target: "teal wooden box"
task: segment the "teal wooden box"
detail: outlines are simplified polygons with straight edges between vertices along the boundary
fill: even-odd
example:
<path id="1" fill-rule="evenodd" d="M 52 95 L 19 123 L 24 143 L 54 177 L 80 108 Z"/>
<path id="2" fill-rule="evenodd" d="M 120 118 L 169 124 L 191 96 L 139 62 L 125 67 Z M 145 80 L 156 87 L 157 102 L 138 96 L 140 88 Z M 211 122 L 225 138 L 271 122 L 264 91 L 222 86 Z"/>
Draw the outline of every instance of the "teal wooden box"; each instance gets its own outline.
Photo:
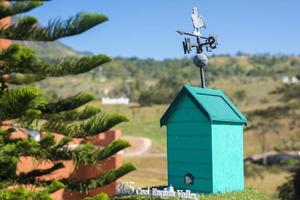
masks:
<path id="1" fill-rule="evenodd" d="M 189 86 L 184 86 L 164 114 L 160 120 L 161 126 L 167 125 L 167 149 L 168 171 L 168 185 L 172 185 L 176 189 L 190 190 L 194 192 L 205 193 L 219 193 L 243 190 L 244 186 L 243 142 L 243 125 L 246 125 L 247 119 L 239 110 L 225 95 L 222 91 Z"/>

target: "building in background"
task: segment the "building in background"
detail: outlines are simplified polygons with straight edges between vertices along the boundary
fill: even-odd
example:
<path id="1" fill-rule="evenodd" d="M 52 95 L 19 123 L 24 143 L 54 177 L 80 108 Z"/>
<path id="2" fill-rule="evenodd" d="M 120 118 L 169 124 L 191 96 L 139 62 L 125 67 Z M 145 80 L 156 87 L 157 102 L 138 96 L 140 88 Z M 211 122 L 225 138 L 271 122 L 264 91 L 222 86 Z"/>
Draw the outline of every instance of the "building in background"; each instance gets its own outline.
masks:
<path id="1" fill-rule="evenodd" d="M 104 104 L 108 104 L 115 105 L 117 104 L 122 105 L 128 105 L 130 101 L 130 99 L 126 97 L 115 98 L 103 97 L 101 101 L 103 105 Z"/>

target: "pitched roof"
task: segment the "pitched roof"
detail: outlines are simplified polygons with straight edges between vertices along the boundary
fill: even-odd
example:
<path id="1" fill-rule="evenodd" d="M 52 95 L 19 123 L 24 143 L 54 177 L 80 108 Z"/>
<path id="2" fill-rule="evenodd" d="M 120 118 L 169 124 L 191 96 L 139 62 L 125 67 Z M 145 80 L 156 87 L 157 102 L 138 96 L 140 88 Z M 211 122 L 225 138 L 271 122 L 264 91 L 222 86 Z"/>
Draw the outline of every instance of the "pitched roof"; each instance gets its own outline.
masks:
<path id="1" fill-rule="evenodd" d="M 221 90 L 209 89 L 197 87 L 189 86 L 185 85 L 168 108 L 162 117 L 160 121 L 160 125 L 162 126 L 167 124 L 169 118 L 173 113 L 181 96 L 186 95 L 192 100 L 200 111 L 203 112 L 212 123 L 217 122 L 225 122 L 243 124 L 247 125 L 247 120 L 245 116 L 241 112 L 225 95 Z"/>

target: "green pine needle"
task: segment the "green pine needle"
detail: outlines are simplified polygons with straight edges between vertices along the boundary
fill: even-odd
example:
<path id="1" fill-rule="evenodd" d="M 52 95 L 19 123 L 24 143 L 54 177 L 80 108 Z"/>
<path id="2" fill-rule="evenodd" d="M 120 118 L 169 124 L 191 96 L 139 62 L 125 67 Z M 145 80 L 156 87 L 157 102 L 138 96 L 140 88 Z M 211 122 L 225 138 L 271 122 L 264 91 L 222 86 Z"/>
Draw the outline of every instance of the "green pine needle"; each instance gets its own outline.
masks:
<path id="1" fill-rule="evenodd" d="M 0 53 L 0 58 L 3 62 L 3 65 L 0 70 L 1 73 L 24 73 L 23 77 L 20 75 L 16 77 L 11 77 L 10 82 L 14 80 L 14 83 L 31 82 L 38 81 L 45 78 L 46 76 L 50 76 L 55 77 L 69 75 L 74 75 L 87 72 L 107 62 L 112 61 L 109 57 L 105 55 L 99 55 L 86 57 L 76 58 L 66 58 L 59 60 L 54 64 L 50 64 L 46 62 L 43 62 L 39 59 L 38 59 L 34 50 L 30 48 L 23 47 L 16 44 L 12 44 L 8 49 L 4 50 Z"/>
<path id="2" fill-rule="evenodd" d="M 66 188 L 73 190 L 87 191 L 98 187 L 106 185 L 113 182 L 114 181 L 130 172 L 134 171 L 136 169 L 132 164 L 128 163 L 124 164 L 120 167 L 104 173 L 102 176 L 96 178 L 78 181 L 67 180 L 65 179 L 60 181 L 63 182 L 66 186 Z"/>
<path id="3" fill-rule="evenodd" d="M 42 5 L 42 1 L 22 1 L 12 2 L 8 5 L 10 6 L 4 6 L 4 5 L 1 0 L 0 3 L 0 19 L 2 19 L 6 17 L 15 15 L 21 13 L 27 12 L 33 9 Z"/>
<path id="4" fill-rule="evenodd" d="M 74 160 L 76 165 L 80 164 L 81 163 L 87 165 L 93 165 L 97 163 L 97 161 L 106 159 L 114 155 L 120 151 L 130 146 L 129 142 L 128 142 L 124 140 L 116 140 L 107 146 L 103 148 L 95 148 L 95 146 L 91 144 L 87 144 L 81 145 L 77 148 L 72 151 L 72 160 Z"/>
<path id="5" fill-rule="evenodd" d="M 49 193 L 45 190 L 38 189 L 34 190 L 29 190 L 22 187 L 15 189 L 8 189 L 10 190 L 4 189 L 0 190 L 0 199 L 7 200 L 47 200 L 52 200 L 52 199 Z"/>
<path id="6" fill-rule="evenodd" d="M 93 100 L 94 100 L 94 96 L 88 93 L 80 93 L 73 96 L 63 99 L 59 100 L 56 102 L 51 103 L 47 104 L 44 110 L 42 111 L 45 113 L 56 113 L 71 110 L 79 107 Z"/>
<path id="7" fill-rule="evenodd" d="M 111 61 L 111 60 L 112 59 L 105 55 L 95 55 L 97 56 L 93 56 L 78 58 L 71 58 L 63 59 L 52 65 L 48 65 L 44 63 L 40 63 L 39 70 L 35 73 L 45 74 L 49 76 L 56 77 L 68 75 L 74 75 L 87 72 L 101 65 Z"/>
<path id="8" fill-rule="evenodd" d="M 55 180 L 46 188 L 46 191 L 49 193 L 53 193 L 60 189 L 65 188 L 65 185 L 59 181 Z"/>
<path id="9" fill-rule="evenodd" d="M 53 132 L 57 132 L 63 135 L 67 135 L 78 138 L 90 136 L 105 132 L 107 131 L 118 124 L 129 121 L 128 120 L 128 118 L 123 115 L 119 114 L 112 114 L 100 113 L 94 116 L 93 116 L 88 119 L 81 121 L 70 121 L 53 118 L 48 121 L 42 128 L 44 130 Z"/>
<path id="10" fill-rule="evenodd" d="M 51 114 L 47 114 L 42 117 L 47 120 L 48 120 L 47 123 L 55 125 L 54 124 L 61 122 L 59 121 L 69 122 L 81 120 L 85 120 L 91 117 L 96 115 L 101 112 L 101 109 L 91 106 L 87 106 L 82 110 L 71 110 L 63 112 Z M 48 126 L 50 126 L 49 124 Z"/>
<path id="11" fill-rule="evenodd" d="M 97 160 L 103 160 L 108 158 L 114 155 L 118 152 L 125 149 L 126 148 L 130 147 L 130 143 L 128 141 L 124 140 L 115 140 L 103 149 L 99 150 L 96 154 L 97 154 Z"/>
<path id="12" fill-rule="evenodd" d="M 109 19 L 105 16 L 100 14 L 90 13 L 80 13 L 66 20 L 62 20 L 58 18 L 50 21 L 47 27 L 42 27 L 38 25 L 36 18 L 30 16 L 22 17 L 18 22 L 14 24 L 9 26 L 8 28 L 4 27 L 0 27 L 0 37 L 2 38 L 16 40 L 23 40 L 46 41 L 53 41 L 65 37 L 79 34 L 84 32 L 99 24 L 104 22 Z"/>
<path id="13" fill-rule="evenodd" d="M 5 120 L 19 118 L 25 115 L 26 115 L 26 113 L 29 109 L 33 109 L 38 110 L 43 108 L 46 106 L 47 102 L 45 98 L 40 90 L 36 88 L 28 86 L 29 87 L 25 87 L 14 89 L 12 89 L 5 93 L 0 97 L 0 120 Z"/>
<path id="14" fill-rule="evenodd" d="M 46 78 L 45 76 L 41 75 L 32 74 L 28 74 L 12 73 L 14 74 L 9 74 L 8 82 L 11 84 L 20 85 L 28 84 L 40 81 Z"/>
<path id="15" fill-rule="evenodd" d="M 105 113 L 98 115 L 91 118 L 81 124 L 80 125 L 80 126 L 75 128 L 74 132 L 71 134 L 74 134 L 74 137 L 81 137 L 93 135 L 100 133 L 106 132 L 107 131 L 113 127 L 123 122 L 125 122 L 129 121 L 128 118 L 123 115 L 119 114 L 108 114 Z"/>
<path id="16" fill-rule="evenodd" d="M 41 176 L 49 174 L 57 170 L 61 169 L 65 167 L 63 163 L 61 162 L 54 164 L 53 166 L 47 169 L 36 169 L 31 171 L 27 173 L 20 173 L 18 176 L 18 178 L 17 182 L 22 184 L 34 184 L 36 182 L 35 178 Z M 55 189 L 53 188 L 52 188 L 50 189 Z"/>

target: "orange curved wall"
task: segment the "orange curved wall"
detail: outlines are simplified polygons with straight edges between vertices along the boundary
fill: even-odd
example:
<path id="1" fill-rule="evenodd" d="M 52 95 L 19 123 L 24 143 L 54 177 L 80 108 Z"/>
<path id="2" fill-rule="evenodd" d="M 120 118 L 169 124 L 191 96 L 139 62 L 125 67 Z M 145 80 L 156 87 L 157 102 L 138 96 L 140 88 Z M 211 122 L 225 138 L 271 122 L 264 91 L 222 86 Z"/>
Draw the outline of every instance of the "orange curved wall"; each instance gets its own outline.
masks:
<path id="1" fill-rule="evenodd" d="M 11 43 L 11 41 L 6 39 L 0 39 L 0 49 L 3 49 L 8 48 Z M 11 23 L 11 19 L 12 18 L 8 17 L 6 18 L 5 18 L 1 20 L 0 21 L 0 27 L 6 27 Z M 8 5 L 8 2 L 4 2 L 3 1 L 4 5 Z"/>

